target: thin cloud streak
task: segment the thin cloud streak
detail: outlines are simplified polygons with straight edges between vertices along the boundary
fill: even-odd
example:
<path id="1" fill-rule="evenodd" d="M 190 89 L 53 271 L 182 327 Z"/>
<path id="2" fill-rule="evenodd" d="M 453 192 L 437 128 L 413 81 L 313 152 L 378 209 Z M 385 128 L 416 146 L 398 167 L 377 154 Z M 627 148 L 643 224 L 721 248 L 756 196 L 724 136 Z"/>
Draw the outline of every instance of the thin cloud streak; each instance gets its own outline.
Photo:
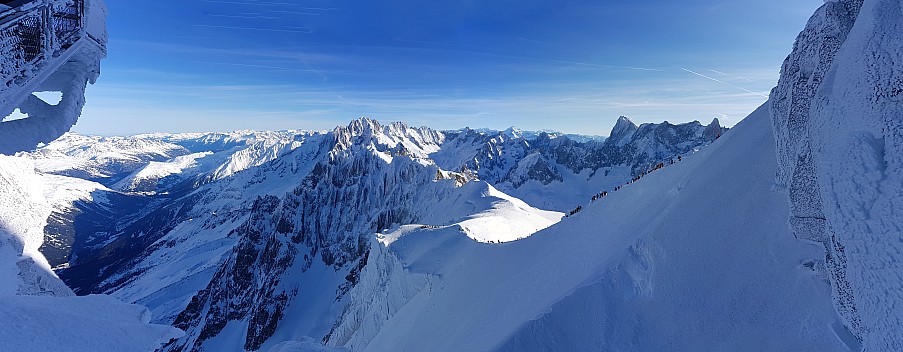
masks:
<path id="1" fill-rule="evenodd" d="M 299 8 L 306 10 L 311 10 L 330 11 L 338 9 L 336 8 L 306 7 L 305 8 L 305 4 L 293 3 L 267 2 L 248 2 L 238 1 L 216 0 L 202 0 L 202 2 L 210 3 L 229 4 L 241 5 L 264 6 L 302 6 Z"/>
<path id="2" fill-rule="evenodd" d="M 309 29 L 297 30 L 299 29 L 268 28 L 256 27 L 227 26 L 221 25 L 195 24 L 194 27 L 218 28 L 222 29 L 245 30 L 256 31 L 279 32 L 293 33 L 310 34 L 314 32 Z"/>
<path id="3" fill-rule="evenodd" d="M 211 17 L 231 18 L 240 19 L 278 19 L 279 17 L 270 16 L 256 15 L 235 15 L 219 14 L 215 14 L 207 13 L 204 15 Z"/>

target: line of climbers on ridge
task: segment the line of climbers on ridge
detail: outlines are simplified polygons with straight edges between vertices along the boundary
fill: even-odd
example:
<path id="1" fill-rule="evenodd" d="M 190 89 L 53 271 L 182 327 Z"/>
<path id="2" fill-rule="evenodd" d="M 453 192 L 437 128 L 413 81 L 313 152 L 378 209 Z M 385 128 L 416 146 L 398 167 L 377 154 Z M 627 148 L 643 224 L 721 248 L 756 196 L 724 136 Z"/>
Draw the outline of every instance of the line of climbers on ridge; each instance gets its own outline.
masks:
<path id="1" fill-rule="evenodd" d="M 675 161 L 672 157 L 667 164 L 663 162 L 659 163 L 655 165 L 647 171 L 642 172 L 623 185 L 616 186 L 612 191 L 613 192 L 617 191 L 630 184 L 637 181 L 646 175 L 663 168 L 666 166 L 675 164 Z M 591 197 L 591 202 L 594 202 L 608 195 L 610 193 L 607 191 L 603 191 L 596 194 Z M 576 208 L 568 212 L 564 217 L 569 217 L 574 215 L 578 213 L 582 210 L 582 206 L 577 206 Z M 678 155 L 677 158 L 677 162 L 682 161 L 682 156 Z"/>

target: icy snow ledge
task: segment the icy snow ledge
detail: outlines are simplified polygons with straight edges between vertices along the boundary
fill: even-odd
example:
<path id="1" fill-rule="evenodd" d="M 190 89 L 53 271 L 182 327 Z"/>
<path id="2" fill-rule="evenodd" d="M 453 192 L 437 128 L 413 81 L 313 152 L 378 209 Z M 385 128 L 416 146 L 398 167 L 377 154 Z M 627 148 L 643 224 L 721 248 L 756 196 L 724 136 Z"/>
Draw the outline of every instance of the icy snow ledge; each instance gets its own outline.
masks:
<path id="1" fill-rule="evenodd" d="M 149 324 L 150 314 L 146 307 L 122 303 L 108 295 L 92 295 L 79 297 L 14 296 L 0 296 L 0 339 L 4 351 L 154 351 L 164 343 L 183 334 L 180 330 L 164 325 Z"/>

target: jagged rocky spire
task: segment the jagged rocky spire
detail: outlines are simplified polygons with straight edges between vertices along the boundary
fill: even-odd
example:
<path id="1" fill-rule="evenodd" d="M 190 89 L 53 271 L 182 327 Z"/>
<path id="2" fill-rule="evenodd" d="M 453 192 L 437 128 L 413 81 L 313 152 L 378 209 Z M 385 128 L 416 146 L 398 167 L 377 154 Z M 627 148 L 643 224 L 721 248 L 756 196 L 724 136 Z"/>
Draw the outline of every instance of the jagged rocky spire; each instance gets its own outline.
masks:
<path id="1" fill-rule="evenodd" d="M 610 134 L 607 140 L 614 144 L 619 145 L 623 145 L 633 134 L 639 127 L 625 116 L 620 116 L 617 121 Z"/>
<path id="2" fill-rule="evenodd" d="M 703 132 L 703 137 L 707 140 L 711 141 L 716 139 L 720 137 L 724 130 L 720 124 L 718 118 L 714 118 L 712 122 L 707 126 Z"/>

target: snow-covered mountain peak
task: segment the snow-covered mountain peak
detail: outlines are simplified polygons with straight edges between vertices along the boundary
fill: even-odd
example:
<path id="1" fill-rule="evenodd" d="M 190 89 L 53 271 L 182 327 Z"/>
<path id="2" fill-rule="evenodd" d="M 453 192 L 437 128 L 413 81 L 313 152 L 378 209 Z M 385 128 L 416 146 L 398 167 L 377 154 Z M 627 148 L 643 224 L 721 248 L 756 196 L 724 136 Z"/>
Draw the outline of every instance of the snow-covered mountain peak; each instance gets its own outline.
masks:
<path id="1" fill-rule="evenodd" d="M 618 146 L 622 146 L 628 142 L 630 138 L 633 134 L 639 127 L 625 116 L 620 116 L 611 131 L 607 140 L 614 144 Z"/>
<path id="2" fill-rule="evenodd" d="M 353 120 L 345 127 L 353 136 L 357 136 L 372 135 L 378 131 L 382 130 L 383 126 L 376 120 L 365 117 L 360 117 L 360 118 Z M 341 125 L 336 129 L 342 129 Z"/>
<path id="3" fill-rule="evenodd" d="M 516 127 L 512 126 L 499 133 L 511 139 L 521 139 L 531 141 L 537 138 L 544 136 L 548 138 L 556 138 L 563 135 L 562 133 L 555 131 L 546 129 L 538 130 L 523 130 Z M 588 138 L 590 137 L 574 135 L 572 136 L 577 137 L 584 137 Z"/>
<path id="4" fill-rule="evenodd" d="M 521 130 L 513 126 L 512 126 L 501 132 L 504 134 L 512 138 L 521 138 Z"/>

